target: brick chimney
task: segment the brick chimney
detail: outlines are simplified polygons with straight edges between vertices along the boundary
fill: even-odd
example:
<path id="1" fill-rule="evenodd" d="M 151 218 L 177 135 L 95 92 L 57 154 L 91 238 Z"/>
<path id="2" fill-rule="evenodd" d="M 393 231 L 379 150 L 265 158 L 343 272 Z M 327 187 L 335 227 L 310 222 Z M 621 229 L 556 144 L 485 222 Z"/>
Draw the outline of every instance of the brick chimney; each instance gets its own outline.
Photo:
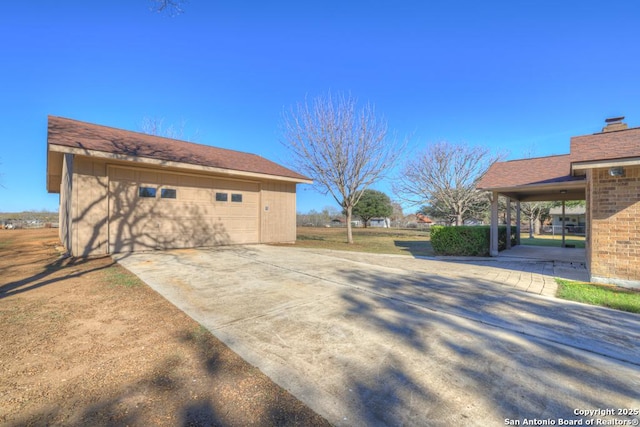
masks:
<path id="1" fill-rule="evenodd" d="M 619 117 L 608 118 L 604 121 L 606 122 L 606 126 L 602 129 L 602 132 L 609 132 L 623 130 L 628 129 L 628 125 L 621 121 L 625 119 L 624 115 Z"/>

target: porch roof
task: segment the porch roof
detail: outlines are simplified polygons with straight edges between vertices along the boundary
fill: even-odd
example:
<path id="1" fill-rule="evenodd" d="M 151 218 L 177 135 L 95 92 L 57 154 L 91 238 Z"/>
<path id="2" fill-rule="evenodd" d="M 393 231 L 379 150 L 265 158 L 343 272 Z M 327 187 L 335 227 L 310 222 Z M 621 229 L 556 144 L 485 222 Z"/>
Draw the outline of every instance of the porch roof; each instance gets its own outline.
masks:
<path id="1" fill-rule="evenodd" d="M 545 201 L 568 200 L 581 200 L 585 199 L 586 180 L 584 176 L 573 176 L 571 168 L 572 156 L 567 154 L 515 160 L 495 163 L 491 166 L 477 184 L 478 189 L 488 191 L 496 191 L 501 194 L 520 201 Z"/>
<path id="2" fill-rule="evenodd" d="M 494 191 L 519 201 L 544 201 L 581 200 L 585 198 L 587 169 L 637 165 L 640 165 L 640 127 L 632 128 L 621 122 L 623 117 L 607 120 L 608 125 L 600 132 L 595 134 L 571 137 L 570 154 L 523 159 L 494 163 L 480 180 L 476 187 L 481 190 Z"/>

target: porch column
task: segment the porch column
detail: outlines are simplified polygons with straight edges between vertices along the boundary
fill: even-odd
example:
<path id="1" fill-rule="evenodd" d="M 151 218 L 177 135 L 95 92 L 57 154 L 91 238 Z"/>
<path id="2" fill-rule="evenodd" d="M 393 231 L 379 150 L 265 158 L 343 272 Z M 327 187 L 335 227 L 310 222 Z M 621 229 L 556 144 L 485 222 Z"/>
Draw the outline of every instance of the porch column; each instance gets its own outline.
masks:
<path id="1" fill-rule="evenodd" d="M 491 215 L 490 238 L 490 256 L 498 256 L 499 251 L 498 248 L 498 197 L 499 197 L 498 193 L 494 191 L 492 194 L 491 207 Z"/>
<path id="2" fill-rule="evenodd" d="M 563 199 L 562 204 L 562 223 L 561 221 L 562 227 L 562 242 L 561 247 L 564 248 L 565 248 L 565 202 Z"/>
<path id="3" fill-rule="evenodd" d="M 506 237 L 506 250 L 511 249 L 511 201 L 510 197 L 507 197 L 506 200 Z"/>
<path id="4" fill-rule="evenodd" d="M 521 209 L 520 200 L 517 200 L 516 203 L 516 245 L 520 245 L 521 243 L 520 239 L 521 229 Z"/>

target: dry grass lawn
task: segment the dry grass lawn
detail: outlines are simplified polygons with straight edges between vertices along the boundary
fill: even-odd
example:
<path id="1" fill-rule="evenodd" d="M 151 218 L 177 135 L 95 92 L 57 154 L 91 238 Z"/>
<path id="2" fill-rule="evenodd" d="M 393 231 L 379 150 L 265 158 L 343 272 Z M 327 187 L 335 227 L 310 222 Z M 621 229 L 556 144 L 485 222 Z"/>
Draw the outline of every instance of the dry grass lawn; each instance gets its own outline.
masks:
<path id="1" fill-rule="evenodd" d="M 0 230 L 0 424 L 5 426 L 44 425 L 138 426 L 241 425 L 327 425 L 326 421 L 230 350 L 198 324 L 109 258 L 88 259 L 61 259 L 57 250 L 57 229 Z"/>
<path id="2" fill-rule="evenodd" d="M 335 227 L 298 227 L 296 246 L 302 247 L 352 251 L 419 256 L 435 256 L 430 242 L 428 231 L 418 230 L 374 228 L 353 228 L 354 244 L 346 244 L 347 228 Z"/>

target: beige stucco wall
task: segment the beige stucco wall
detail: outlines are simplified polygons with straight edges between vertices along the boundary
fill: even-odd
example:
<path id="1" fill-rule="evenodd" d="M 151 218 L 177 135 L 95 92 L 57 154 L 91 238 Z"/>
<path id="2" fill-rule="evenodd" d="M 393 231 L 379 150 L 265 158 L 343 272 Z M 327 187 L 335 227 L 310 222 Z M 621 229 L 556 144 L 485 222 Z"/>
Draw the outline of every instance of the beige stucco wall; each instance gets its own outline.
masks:
<path id="1" fill-rule="evenodd" d="M 625 175 L 621 177 L 613 177 L 609 175 L 608 168 L 593 169 L 588 175 L 587 199 L 589 212 L 588 255 L 589 268 L 592 281 L 618 284 L 628 286 L 640 286 L 640 166 L 625 167 Z"/>
<path id="2" fill-rule="evenodd" d="M 82 156 L 76 156 L 74 160 L 72 216 L 72 250 L 74 255 L 81 256 L 103 255 L 107 253 L 107 202 L 108 182 L 105 162 Z"/>
<path id="3" fill-rule="evenodd" d="M 71 205 L 70 248 L 74 256 L 90 256 L 129 251 L 251 243 L 294 242 L 296 237 L 295 219 L 296 199 L 296 183 L 234 179 L 218 175 L 187 173 L 176 169 L 142 168 L 134 164 L 76 155 L 72 163 L 73 175 L 71 181 L 72 197 L 61 194 L 61 209 L 63 199 Z M 157 189 L 157 198 L 139 198 L 138 191 L 140 184 Z M 177 199 L 160 199 L 161 189 L 173 189 L 177 191 Z M 216 201 L 216 193 L 228 194 L 227 202 Z M 233 194 L 242 196 L 242 202 L 231 202 Z"/>
<path id="4" fill-rule="evenodd" d="M 293 243 L 296 239 L 296 185 L 293 183 L 263 182 L 262 187 L 261 232 L 261 243 L 273 243 L 278 242 L 285 243 Z"/>
<path id="5" fill-rule="evenodd" d="M 62 158 L 62 165 L 60 189 L 59 223 L 59 237 L 63 247 L 64 247 L 67 252 L 71 252 L 72 240 L 72 199 L 73 155 L 69 154 L 64 154 Z"/>

